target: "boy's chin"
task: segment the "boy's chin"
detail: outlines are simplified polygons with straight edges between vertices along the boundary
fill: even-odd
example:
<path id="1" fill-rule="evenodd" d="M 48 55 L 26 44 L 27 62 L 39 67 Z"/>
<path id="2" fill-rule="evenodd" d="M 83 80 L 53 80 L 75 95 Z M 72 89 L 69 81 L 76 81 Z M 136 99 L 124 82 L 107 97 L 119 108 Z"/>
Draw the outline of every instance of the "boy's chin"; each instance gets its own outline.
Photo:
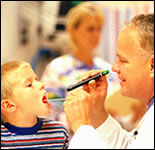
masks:
<path id="1" fill-rule="evenodd" d="M 38 116 L 41 116 L 46 117 L 47 116 L 51 113 L 51 109 L 49 109 L 43 112 Z"/>
<path id="2" fill-rule="evenodd" d="M 51 112 L 50 108 L 45 114 L 45 115 L 49 115 Z"/>
<path id="3" fill-rule="evenodd" d="M 50 115 L 50 112 L 46 112 L 48 113 L 45 113 L 37 116 L 43 118 L 49 117 L 47 116 Z"/>

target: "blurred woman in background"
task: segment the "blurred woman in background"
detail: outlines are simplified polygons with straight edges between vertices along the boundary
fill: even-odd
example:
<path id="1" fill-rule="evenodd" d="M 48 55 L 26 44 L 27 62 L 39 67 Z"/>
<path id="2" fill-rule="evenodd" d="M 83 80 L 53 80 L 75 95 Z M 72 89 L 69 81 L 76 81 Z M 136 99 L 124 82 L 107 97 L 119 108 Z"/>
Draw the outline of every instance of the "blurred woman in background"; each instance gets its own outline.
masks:
<path id="1" fill-rule="evenodd" d="M 84 73 L 90 70 L 95 69 L 111 70 L 111 64 L 110 64 L 99 57 L 94 55 L 94 52 L 97 47 L 99 43 L 100 38 L 102 29 L 103 26 L 105 21 L 104 18 L 103 13 L 98 6 L 91 2 L 83 2 L 78 5 L 74 7 L 68 12 L 67 17 L 66 28 L 71 40 L 71 53 L 69 54 L 63 55 L 51 61 L 46 67 L 41 79 L 45 84 L 46 89 L 48 93 L 49 98 L 58 97 L 65 97 L 66 93 L 65 89 L 70 85 L 76 83 L 80 76 Z M 111 95 L 110 91 L 112 92 L 119 89 L 118 79 L 116 75 L 110 71 L 110 73 L 107 77 L 109 84 L 109 89 L 108 94 Z"/>
<path id="2" fill-rule="evenodd" d="M 69 34 L 71 46 L 71 54 L 66 54 L 56 58 L 49 63 L 46 68 L 41 78 L 45 85 L 46 90 L 48 93 L 48 98 L 62 98 L 66 97 L 66 88 L 70 85 L 76 83 L 79 79 L 81 75 L 90 70 L 94 69 L 94 70 L 98 69 L 109 70 L 110 72 L 108 76 L 107 74 L 107 79 L 109 84 L 109 88 L 108 95 L 111 95 L 114 91 L 119 90 L 119 86 L 118 79 L 115 73 L 111 72 L 111 64 L 105 61 L 100 57 L 94 55 L 95 50 L 98 46 L 103 25 L 105 21 L 104 18 L 103 13 L 100 9 L 95 3 L 89 2 L 82 2 L 76 6 L 71 9 L 70 10 L 67 15 L 66 25 L 67 33 Z M 56 120 L 64 122 L 66 127 L 69 132 L 70 138 L 72 137 L 72 133 L 66 119 L 65 113 L 58 108 L 55 112 L 55 116 L 51 116 Z M 62 107 L 63 102 L 56 103 Z"/>

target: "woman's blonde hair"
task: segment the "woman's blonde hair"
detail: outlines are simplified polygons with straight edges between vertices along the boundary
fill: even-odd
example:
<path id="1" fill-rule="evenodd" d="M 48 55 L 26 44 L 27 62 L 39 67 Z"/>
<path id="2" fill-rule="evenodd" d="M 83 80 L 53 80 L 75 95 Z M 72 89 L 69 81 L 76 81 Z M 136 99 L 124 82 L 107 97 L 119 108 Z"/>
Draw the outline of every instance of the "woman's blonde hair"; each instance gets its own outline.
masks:
<path id="1" fill-rule="evenodd" d="M 98 5 L 92 2 L 83 2 L 81 3 L 76 6 L 75 6 L 69 10 L 68 14 L 66 16 L 66 28 L 69 34 L 69 39 L 72 44 L 73 47 L 76 47 L 76 41 L 73 36 L 71 30 L 72 29 L 76 29 L 80 26 L 81 22 L 88 17 L 90 17 L 91 20 L 91 16 L 95 16 L 98 20 L 98 24 L 102 26 L 104 23 L 104 17 L 103 13 Z"/>
<path id="2" fill-rule="evenodd" d="M 100 22 L 98 23 L 103 24 L 104 22 L 104 18 L 103 14 L 101 10 L 95 3 L 91 2 L 83 2 L 81 3 L 76 6 L 75 6 L 71 9 L 70 10 L 67 15 L 66 18 L 66 27 L 68 31 L 69 29 L 75 27 L 73 28 L 78 28 L 78 27 L 82 21 L 84 18 L 85 20 L 85 17 L 91 16 L 95 16 L 99 18 Z"/>
<path id="3" fill-rule="evenodd" d="M 1 65 L 1 101 L 8 98 L 12 96 L 14 86 L 18 78 L 18 75 L 22 73 L 23 70 L 29 67 L 31 67 L 29 63 L 23 61 L 19 61 L 15 60 L 15 61 L 8 62 L 4 64 Z M 1 114 L 1 121 L 5 122 L 4 121 L 4 119 L 2 113 Z"/>

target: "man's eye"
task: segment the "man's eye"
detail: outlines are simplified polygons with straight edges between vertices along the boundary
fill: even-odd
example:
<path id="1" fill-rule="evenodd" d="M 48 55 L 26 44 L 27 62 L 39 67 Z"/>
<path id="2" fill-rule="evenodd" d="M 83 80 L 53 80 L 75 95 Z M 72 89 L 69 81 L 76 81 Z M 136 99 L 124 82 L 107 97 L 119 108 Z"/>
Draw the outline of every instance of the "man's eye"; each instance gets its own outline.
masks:
<path id="1" fill-rule="evenodd" d="M 120 58 L 120 62 L 124 63 L 128 61 L 122 60 Z"/>

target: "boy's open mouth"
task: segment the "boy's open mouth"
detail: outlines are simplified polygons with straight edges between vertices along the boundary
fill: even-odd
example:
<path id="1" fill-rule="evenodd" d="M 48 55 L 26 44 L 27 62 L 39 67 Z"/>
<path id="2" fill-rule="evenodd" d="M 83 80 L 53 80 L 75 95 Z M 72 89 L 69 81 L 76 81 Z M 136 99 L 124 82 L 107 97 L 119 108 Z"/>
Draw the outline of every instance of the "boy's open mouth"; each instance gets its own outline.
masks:
<path id="1" fill-rule="evenodd" d="M 44 95 L 42 99 L 43 103 L 48 103 L 47 95 Z"/>

